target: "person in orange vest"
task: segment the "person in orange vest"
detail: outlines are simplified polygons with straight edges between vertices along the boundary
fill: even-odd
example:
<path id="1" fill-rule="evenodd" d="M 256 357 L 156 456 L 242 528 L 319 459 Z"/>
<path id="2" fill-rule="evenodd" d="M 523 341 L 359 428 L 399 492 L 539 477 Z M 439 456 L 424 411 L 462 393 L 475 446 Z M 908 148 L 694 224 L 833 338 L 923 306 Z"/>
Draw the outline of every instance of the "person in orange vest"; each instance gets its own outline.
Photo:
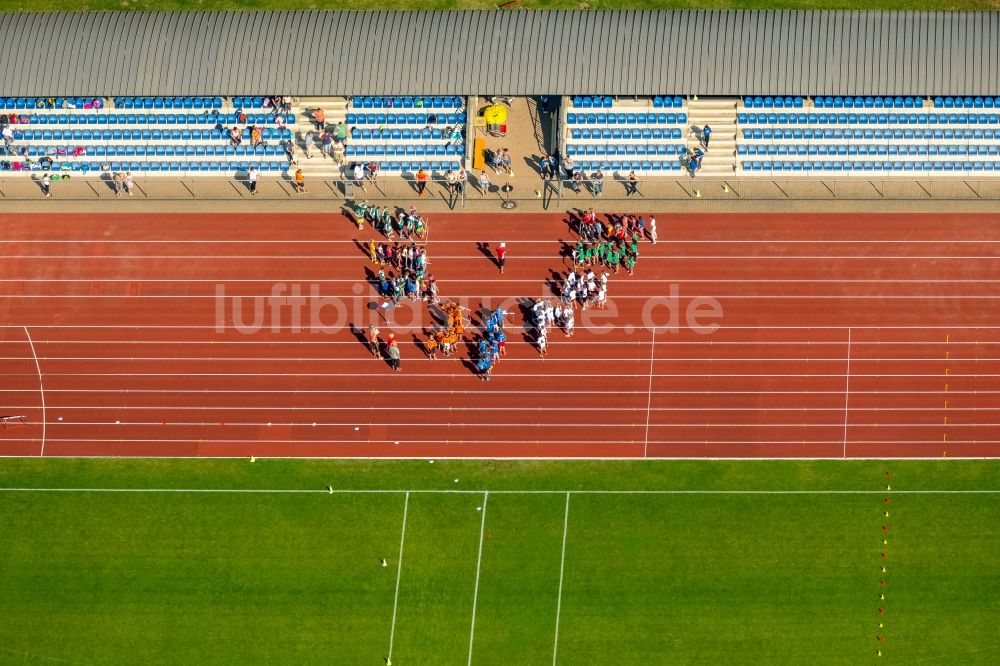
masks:
<path id="1" fill-rule="evenodd" d="M 322 131 L 325 126 L 325 111 L 321 108 L 317 108 L 313 114 L 313 119 L 317 127 L 317 131 Z"/>
<path id="2" fill-rule="evenodd" d="M 428 178 L 428 174 L 421 168 L 417 172 L 415 177 L 418 196 L 422 197 L 424 195 L 427 182 Z"/>
<path id="3" fill-rule="evenodd" d="M 297 169 L 294 175 L 294 180 L 296 191 L 300 193 L 305 193 L 304 175 L 301 169 Z"/>

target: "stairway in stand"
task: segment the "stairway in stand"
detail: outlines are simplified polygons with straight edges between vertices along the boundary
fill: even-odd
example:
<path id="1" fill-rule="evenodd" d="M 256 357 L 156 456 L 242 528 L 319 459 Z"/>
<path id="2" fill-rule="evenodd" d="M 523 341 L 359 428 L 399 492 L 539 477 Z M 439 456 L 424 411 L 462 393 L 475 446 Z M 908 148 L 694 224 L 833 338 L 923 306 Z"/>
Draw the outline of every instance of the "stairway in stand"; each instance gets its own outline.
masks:
<path id="1" fill-rule="evenodd" d="M 712 129 L 709 149 L 702 162 L 702 169 L 696 174 L 700 177 L 732 177 L 735 171 L 737 127 L 736 99 L 688 100 L 688 116 L 689 130 L 686 142 L 689 150 L 700 146 L 700 131 L 707 123 Z"/>
<path id="2" fill-rule="evenodd" d="M 341 171 L 332 158 L 322 156 L 319 151 L 321 133 L 317 132 L 312 120 L 312 113 L 317 107 L 324 110 L 326 124 L 331 127 L 346 121 L 348 99 L 343 97 L 296 98 L 292 108 L 298 122 L 293 129 L 296 145 L 296 159 L 305 177 L 328 178 L 340 178 Z M 312 159 L 307 159 L 304 152 L 304 137 L 311 130 L 317 135 Z"/>

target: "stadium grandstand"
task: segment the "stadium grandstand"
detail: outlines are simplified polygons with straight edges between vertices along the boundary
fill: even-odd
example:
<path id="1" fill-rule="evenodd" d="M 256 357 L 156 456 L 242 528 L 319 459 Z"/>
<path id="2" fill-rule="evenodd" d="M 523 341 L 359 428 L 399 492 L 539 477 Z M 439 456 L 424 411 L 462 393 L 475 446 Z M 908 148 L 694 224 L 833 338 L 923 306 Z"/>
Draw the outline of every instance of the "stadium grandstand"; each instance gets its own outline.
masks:
<path id="1" fill-rule="evenodd" d="M 326 177 L 346 177 L 352 163 L 377 163 L 381 173 L 408 175 L 422 169 L 434 173 L 482 166 L 486 150 L 485 95 L 552 100 L 550 152 L 573 158 L 578 170 L 670 176 L 686 172 L 722 176 L 900 175 L 1000 175 L 1000 13 L 655 11 L 466 12 L 15 13 L 5 15 L 0 25 L 0 48 L 5 66 L 0 76 L 0 114 L 5 146 L 0 175 L 14 177 L 49 171 L 95 176 L 123 171 L 162 176 L 240 176 L 251 168 L 283 174 L 295 168 Z M 596 46 L 614 49 L 614 58 L 588 57 Z M 33 44 L 52 45 L 40 62 Z M 285 56 L 260 55 L 260 43 Z M 711 127 L 711 148 L 705 147 L 704 127 Z"/>

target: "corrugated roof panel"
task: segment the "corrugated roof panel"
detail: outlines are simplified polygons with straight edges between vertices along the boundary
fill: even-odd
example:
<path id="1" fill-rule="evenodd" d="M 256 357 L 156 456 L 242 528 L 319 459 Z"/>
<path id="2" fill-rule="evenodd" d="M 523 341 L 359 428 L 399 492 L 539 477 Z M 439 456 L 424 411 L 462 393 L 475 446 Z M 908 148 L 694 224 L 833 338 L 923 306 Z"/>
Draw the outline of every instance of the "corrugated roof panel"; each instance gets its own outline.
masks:
<path id="1" fill-rule="evenodd" d="M 291 93 L 302 95 L 536 94 L 863 95 L 1000 95 L 1000 13 L 661 11 L 298 12 L 96 13 L 0 13 L 0 94 L 31 96 L 107 95 L 111 96 L 240 95 Z"/>

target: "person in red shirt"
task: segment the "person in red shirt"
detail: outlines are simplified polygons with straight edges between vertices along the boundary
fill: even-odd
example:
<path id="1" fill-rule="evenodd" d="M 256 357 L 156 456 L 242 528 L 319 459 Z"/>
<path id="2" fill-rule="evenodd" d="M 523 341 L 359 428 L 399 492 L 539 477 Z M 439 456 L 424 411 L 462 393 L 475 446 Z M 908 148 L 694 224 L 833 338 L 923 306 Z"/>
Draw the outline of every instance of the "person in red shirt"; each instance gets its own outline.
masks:
<path id="1" fill-rule="evenodd" d="M 499 267 L 501 276 L 504 272 L 505 263 L 506 255 L 506 246 L 505 242 L 501 242 L 498 247 L 496 251 L 497 263 Z"/>

